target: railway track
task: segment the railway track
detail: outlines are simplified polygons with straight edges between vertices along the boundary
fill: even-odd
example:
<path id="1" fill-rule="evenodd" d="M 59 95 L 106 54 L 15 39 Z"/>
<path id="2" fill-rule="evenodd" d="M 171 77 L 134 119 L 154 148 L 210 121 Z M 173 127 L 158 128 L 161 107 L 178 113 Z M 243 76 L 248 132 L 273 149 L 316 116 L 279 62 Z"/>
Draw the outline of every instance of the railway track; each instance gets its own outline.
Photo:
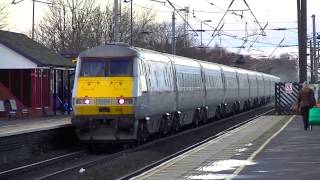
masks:
<path id="1" fill-rule="evenodd" d="M 208 141 L 212 139 L 216 138 L 227 132 L 240 126 L 254 119 L 270 112 L 271 107 L 266 106 L 257 108 L 250 111 L 244 112 L 240 114 L 209 123 L 194 129 L 190 129 L 173 135 L 149 142 L 141 146 L 124 150 L 114 150 L 114 152 L 107 153 L 103 154 L 95 154 L 89 153 L 84 150 L 49 159 L 39 162 L 0 172 L 0 179 L 24 179 L 26 176 L 29 179 L 51 179 L 55 177 L 62 177 L 70 173 L 74 173 L 79 174 L 83 173 L 88 169 L 93 166 L 111 161 L 115 161 L 121 157 L 130 156 L 131 153 L 146 149 L 147 149 L 155 144 L 163 142 L 192 133 L 208 128 L 210 126 L 215 126 L 219 124 L 222 124 L 233 119 L 256 113 L 257 112 L 262 111 L 262 113 L 257 116 L 253 117 L 217 133 L 213 136 L 209 137 L 202 141 L 163 158 L 146 166 L 145 166 L 140 169 L 128 174 L 128 175 L 121 177 L 121 179 L 129 179 L 149 169 L 154 167 L 163 162 L 179 155 Z"/>
<path id="2" fill-rule="evenodd" d="M 1 171 L 0 174 L 0 178 L 4 178 L 12 175 L 16 175 L 27 171 L 32 170 L 36 168 L 43 167 L 47 166 L 56 162 L 73 158 L 75 158 L 86 152 L 85 150 L 79 150 L 81 151 L 77 151 L 70 153 L 58 156 L 41 161 L 25 165 L 11 169 Z"/>
<path id="3" fill-rule="evenodd" d="M 37 180 L 46 179 L 50 177 L 53 177 L 59 174 L 62 174 L 69 171 L 84 169 L 99 163 L 113 159 L 119 157 L 125 153 L 126 151 L 111 152 L 106 154 L 93 154 L 86 150 L 78 151 L 63 155 L 41 161 L 34 163 L 7 170 L 0 172 L 0 179 L 25 179 L 24 177 L 28 177 L 27 179 L 32 179 Z"/>
<path id="4" fill-rule="evenodd" d="M 165 162 L 178 156 L 197 147 L 210 141 L 233 130 L 255 119 L 260 117 L 273 111 L 273 109 L 258 115 L 243 122 L 229 128 L 221 132 L 202 141 L 184 149 L 180 151 L 166 157 L 158 161 L 144 167 L 134 172 L 119 178 L 121 180 L 126 180 L 131 179 L 153 168 L 160 165 Z"/>

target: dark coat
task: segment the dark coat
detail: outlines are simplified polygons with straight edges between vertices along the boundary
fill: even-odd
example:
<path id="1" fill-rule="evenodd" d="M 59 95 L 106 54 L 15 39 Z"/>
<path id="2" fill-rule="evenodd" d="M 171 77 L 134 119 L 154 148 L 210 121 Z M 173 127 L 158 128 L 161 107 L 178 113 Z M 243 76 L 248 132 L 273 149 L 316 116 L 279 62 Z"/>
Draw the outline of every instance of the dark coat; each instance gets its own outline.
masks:
<path id="1" fill-rule="evenodd" d="M 298 104 L 300 108 L 303 107 L 312 107 L 316 105 L 316 101 L 315 99 L 314 92 L 311 88 L 307 87 L 303 87 L 299 93 L 298 100 Z"/>

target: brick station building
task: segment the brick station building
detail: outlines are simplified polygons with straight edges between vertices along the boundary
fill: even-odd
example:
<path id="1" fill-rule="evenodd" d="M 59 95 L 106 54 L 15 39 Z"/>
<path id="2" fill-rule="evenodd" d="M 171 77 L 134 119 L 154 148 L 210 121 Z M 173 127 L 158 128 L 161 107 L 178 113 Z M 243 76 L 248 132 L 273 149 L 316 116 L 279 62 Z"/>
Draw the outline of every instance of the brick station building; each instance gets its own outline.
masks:
<path id="1" fill-rule="evenodd" d="M 51 114 L 57 110 L 57 107 L 67 99 L 68 99 L 70 105 L 70 93 L 65 93 L 65 91 L 71 92 L 70 78 L 69 74 L 73 72 L 75 65 L 69 60 L 27 37 L 26 35 L 7 31 L 0 31 L 0 99 L 6 102 L 10 99 L 14 99 L 18 107 L 17 117 L 19 114 L 19 109 L 29 109 L 29 116 L 41 116 L 44 114 Z M 1 116 L 6 116 L 4 112 Z"/>

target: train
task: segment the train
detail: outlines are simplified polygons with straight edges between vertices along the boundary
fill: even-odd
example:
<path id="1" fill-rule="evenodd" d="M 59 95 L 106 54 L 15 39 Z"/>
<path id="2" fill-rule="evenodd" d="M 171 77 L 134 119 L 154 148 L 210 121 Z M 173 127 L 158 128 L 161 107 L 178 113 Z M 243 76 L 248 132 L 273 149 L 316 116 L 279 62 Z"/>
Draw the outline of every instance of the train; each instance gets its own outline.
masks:
<path id="1" fill-rule="evenodd" d="M 72 101 L 74 112 L 71 122 L 76 128 L 76 134 L 83 143 L 106 143 L 145 142 L 150 135 L 157 134 L 165 135 L 171 133 L 180 131 L 185 126 L 198 126 L 207 122 L 213 118 L 221 118 L 231 114 L 235 114 L 269 102 L 274 98 L 274 84 L 281 79 L 272 75 L 203 61 L 130 46 L 124 43 L 111 43 L 86 50 L 80 53 L 77 60 L 74 85 L 72 95 Z"/>

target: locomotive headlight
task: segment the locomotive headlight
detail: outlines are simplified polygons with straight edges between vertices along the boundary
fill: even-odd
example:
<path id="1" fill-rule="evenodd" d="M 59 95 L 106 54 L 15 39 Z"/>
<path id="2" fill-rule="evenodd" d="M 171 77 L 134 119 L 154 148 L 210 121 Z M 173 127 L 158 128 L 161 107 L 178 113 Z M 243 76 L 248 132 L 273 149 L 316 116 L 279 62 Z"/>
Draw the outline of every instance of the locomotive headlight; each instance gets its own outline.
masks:
<path id="1" fill-rule="evenodd" d="M 115 103 L 119 105 L 132 105 L 134 102 L 133 98 L 121 98 L 123 97 L 116 99 Z"/>
<path id="2" fill-rule="evenodd" d="M 125 103 L 125 100 L 122 98 L 121 97 L 118 101 L 118 103 L 122 105 L 123 104 Z"/>
<path id="3" fill-rule="evenodd" d="M 85 98 L 78 98 L 80 99 L 76 99 L 76 104 L 81 105 L 88 105 L 93 104 L 93 99 Z"/>
<path id="4" fill-rule="evenodd" d="M 89 99 L 85 99 L 84 103 L 85 101 L 85 104 L 90 104 L 90 100 Z"/>

